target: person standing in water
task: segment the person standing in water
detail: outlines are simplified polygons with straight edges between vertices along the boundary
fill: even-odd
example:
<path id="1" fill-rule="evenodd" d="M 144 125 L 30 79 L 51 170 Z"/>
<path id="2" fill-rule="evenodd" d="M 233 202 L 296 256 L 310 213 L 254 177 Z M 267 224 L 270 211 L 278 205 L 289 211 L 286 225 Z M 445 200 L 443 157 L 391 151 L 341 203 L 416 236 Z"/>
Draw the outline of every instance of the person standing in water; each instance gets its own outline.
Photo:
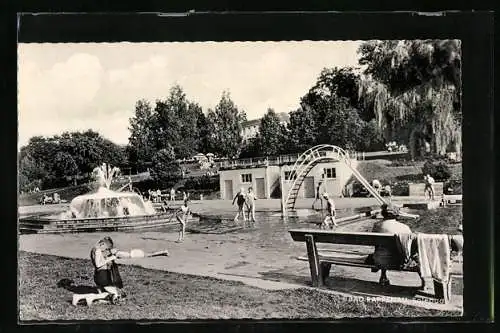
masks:
<path id="1" fill-rule="evenodd" d="M 252 187 L 250 187 L 248 188 L 248 192 L 246 195 L 246 207 L 248 211 L 248 220 L 254 222 L 255 222 L 255 200 L 257 200 L 257 198 L 254 192 Z"/>
<path id="2" fill-rule="evenodd" d="M 324 194 L 323 192 L 323 197 L 326 201 L 327 202 L 326 213 L 327 213 L 325 218 L 321 226 L 322 228 L 326 228 L 328 227 L 333 228 L 333 226 L 337 227 L 338 226 L 335 219 L 336 219 L 336 215 L 335 206 L 334 202 L 332 198 L 328 198 L 330 197 L 326 191 Z"/>
<path id="3" fill-rule="evenodd" d="M 177 241 L 178 242 L 182 242 L 184 239 L 185 232 L 185 228 L 191 212 L 190 208 L 188 206 L 188 200 L 186 199 L 181 207 L 177 212 L 176 214 L 176 218 L 180 225 L 179 237 Z"/>
<path id="4" fill-rule="evenodd" d="M 321 187 L 323 183 L 323 182 L 322 178 L 321 181 L 320 179 L 316 188 L 315 197 L 315 199 L 312 205 L 312 209 L 315 210 L 315 205 L 318 200 L 320 201 L 321 205 L 321 210 L 323 210 L 323 203 L 322 198 L 320 192 Z"/>
<path id="5" fill-rule="evenodd" d="M 246 201 L 246 196 L 242 187 L 239 192 L 236 195 L 233 200 L 232 204 L 233 206 L 236 200 L 238 207 L 238 211 L 234 219 L 235 222 L 237 222 L 241 213 L 242 217 L 243 215 L 243 220 L 245 223 L 246 219 L 244 210 L 244 206 Z"/>

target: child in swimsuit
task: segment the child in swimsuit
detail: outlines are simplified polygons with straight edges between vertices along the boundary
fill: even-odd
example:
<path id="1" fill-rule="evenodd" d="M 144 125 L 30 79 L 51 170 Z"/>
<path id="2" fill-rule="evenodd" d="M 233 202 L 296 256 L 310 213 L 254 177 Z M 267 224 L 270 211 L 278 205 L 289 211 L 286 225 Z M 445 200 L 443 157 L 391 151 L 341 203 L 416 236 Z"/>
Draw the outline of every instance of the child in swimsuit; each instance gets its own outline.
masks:
<path id="1" fill-rule="evenodd" d="M 248 192 L 246 196 L 246 207 L 248 211 L 248 218 L 249 222 L 251 217 L 253 223 L 254 221 L 255 223 L 255 200 L 257 200 L 257 199 L 254 192 L 253 191 L 252 187 L 248 187 Z"/>
<path id="2" fill-rule="evenodd" d="M 328 228 L 326 227 L 332 228 L 337 226 L 337 224 L 335 220 L 336 214 L 335 209 L 335 205 L 333 199 L 329 198 L 329 196 L 327 192 L 323 193 L 323 198 L 326 200 L 327 204 L 326 211 L 327 209 L 327 215 L 323 222 L 321 226 L 323 228 Z"/>
<path id="3" fill-rule="evenodd" d="M 232 204 L 234 205 L 235 201 L 236 201 L 238 206 L 238 210 L 237 214 L 234 219 L 235 222 L 238 221 L 240 214 L 242 214 L 244 222 L 246 219 L 244 209 L 244 205 L 246 201 L 246 196 L 243 188 L 241 188 L 239 193 L 234 197 Z"/>
<path id="4" fill-rule="evenodd" d="M 182 242 L 184 238 L 186 224 L 191 213 L 190 209 L 188 206 L 188 200 L 186 199 L 178 212 L 177 211 L 176 218 L 177 220 L 180 224 L 179 238 L 178 238 L 177 242 Z"/>

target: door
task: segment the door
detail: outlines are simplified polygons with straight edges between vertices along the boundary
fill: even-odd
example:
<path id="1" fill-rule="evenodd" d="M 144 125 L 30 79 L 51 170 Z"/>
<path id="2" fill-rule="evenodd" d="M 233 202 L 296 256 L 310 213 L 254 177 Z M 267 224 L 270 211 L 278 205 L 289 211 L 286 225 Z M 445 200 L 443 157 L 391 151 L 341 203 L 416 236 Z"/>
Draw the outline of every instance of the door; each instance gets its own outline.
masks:
<path id="1" fill-rule="evenodd" d="M 256 194 L 257 198 L 266 198 L 265 193 L 265 185 L 264 178 L 257 178 L 255 179 L 256 183 Z"/>
<path id="2" fill-rule="evenodd" d="M 233 188 L 232 180 L 225 180 L 225 199 L 228 200 L 233 200 L 234 197 Z"/>
<path id="3" fill-rule="evenodd" d="M 305 177 L 304 180 L 303 184 L 304 192 L 304 197 L 307 198 L 313 198 L 315 197 L 314 178 L 315 177 Z"/>

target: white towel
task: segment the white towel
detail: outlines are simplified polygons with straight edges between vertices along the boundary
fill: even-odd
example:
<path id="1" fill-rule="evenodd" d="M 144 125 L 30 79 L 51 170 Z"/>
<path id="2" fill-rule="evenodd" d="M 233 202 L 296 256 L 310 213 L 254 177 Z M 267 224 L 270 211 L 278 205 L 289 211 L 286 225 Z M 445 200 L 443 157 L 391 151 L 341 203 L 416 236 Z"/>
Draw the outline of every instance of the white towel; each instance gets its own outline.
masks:
<path id="1" fill-rule="evenodd" d="M 449 240 L 447 235 L 431 234 L 423 234 L 419 233 L 417 236 L 420 269 L 420 271 L 422 278 L 432 278 L 436 281 L 443 283 L 448 281 L 451 267 L 450 250 Z"/>

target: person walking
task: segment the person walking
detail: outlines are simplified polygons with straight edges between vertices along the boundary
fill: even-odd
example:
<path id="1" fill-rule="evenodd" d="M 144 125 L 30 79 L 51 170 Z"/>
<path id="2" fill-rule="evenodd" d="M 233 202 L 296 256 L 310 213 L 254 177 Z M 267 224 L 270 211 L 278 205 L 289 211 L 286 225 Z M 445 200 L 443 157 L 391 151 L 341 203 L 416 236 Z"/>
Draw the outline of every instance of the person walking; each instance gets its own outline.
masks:
<path id="1" fill-rule="evenodd" d="M 241 188 L 239 192 L 236 195 L 233 200 L 232 204 L 233 206 L 236 200 L 238 207 L 238 211 L 234 219 L 235 222 L 237 222 L 241 213 L 242 217 L 243 215 L 243 220 L 245 223 L 246 219 L 244 210 L 244 206 L 246 201 L 246 196 L 243 188 Z"/>
<path id="2" fill-rule="evenodd" d="M 323 229 L 337 227 L 338 225 L 336 222 L 336 216 L 335 205 L 333 199 L 328 196 L 330 195 L 326 192 L 324 192 L 322 196 L 326 201 L 327 204 L 326 209 L 326 216 L 321 226 Z"/>
<path id="3" fill-rule="evenodd" d="M 254 192 L 252 187 L 248 187 L 248 192 L 246 195 L 246 207 L 248 211 L 248 218 L 249 222 L 250 220 L 255 223 L 256 222 L 255 217 L 255 200 L 257 200 L 257 198 Z"/>
<path id="4" fill-rule="evenodd" d="M 315 197 L 315 199 L 312 205 L 312 210 L 315 210 L 315 205 L 318 200 L 320 201 L 321 206 L 321 210 L 323 210 L 323 202 L 322 197 L 320 193 L 321 188 L 324 180 L 320 179 L 316 188 Z"/>
<path id="5" fill-rule="evenodd" d="M 434 184 L 435 182 L 434 178 L 428 174 L 424 176 L 425 187 L 424 190 L 425 197 L 426 195 L 426 198 L 428 193 L 429 195 L 429 199 L 433 201 L 435 200 L 434 194 L 435 194 L 434 188 Z"/>

